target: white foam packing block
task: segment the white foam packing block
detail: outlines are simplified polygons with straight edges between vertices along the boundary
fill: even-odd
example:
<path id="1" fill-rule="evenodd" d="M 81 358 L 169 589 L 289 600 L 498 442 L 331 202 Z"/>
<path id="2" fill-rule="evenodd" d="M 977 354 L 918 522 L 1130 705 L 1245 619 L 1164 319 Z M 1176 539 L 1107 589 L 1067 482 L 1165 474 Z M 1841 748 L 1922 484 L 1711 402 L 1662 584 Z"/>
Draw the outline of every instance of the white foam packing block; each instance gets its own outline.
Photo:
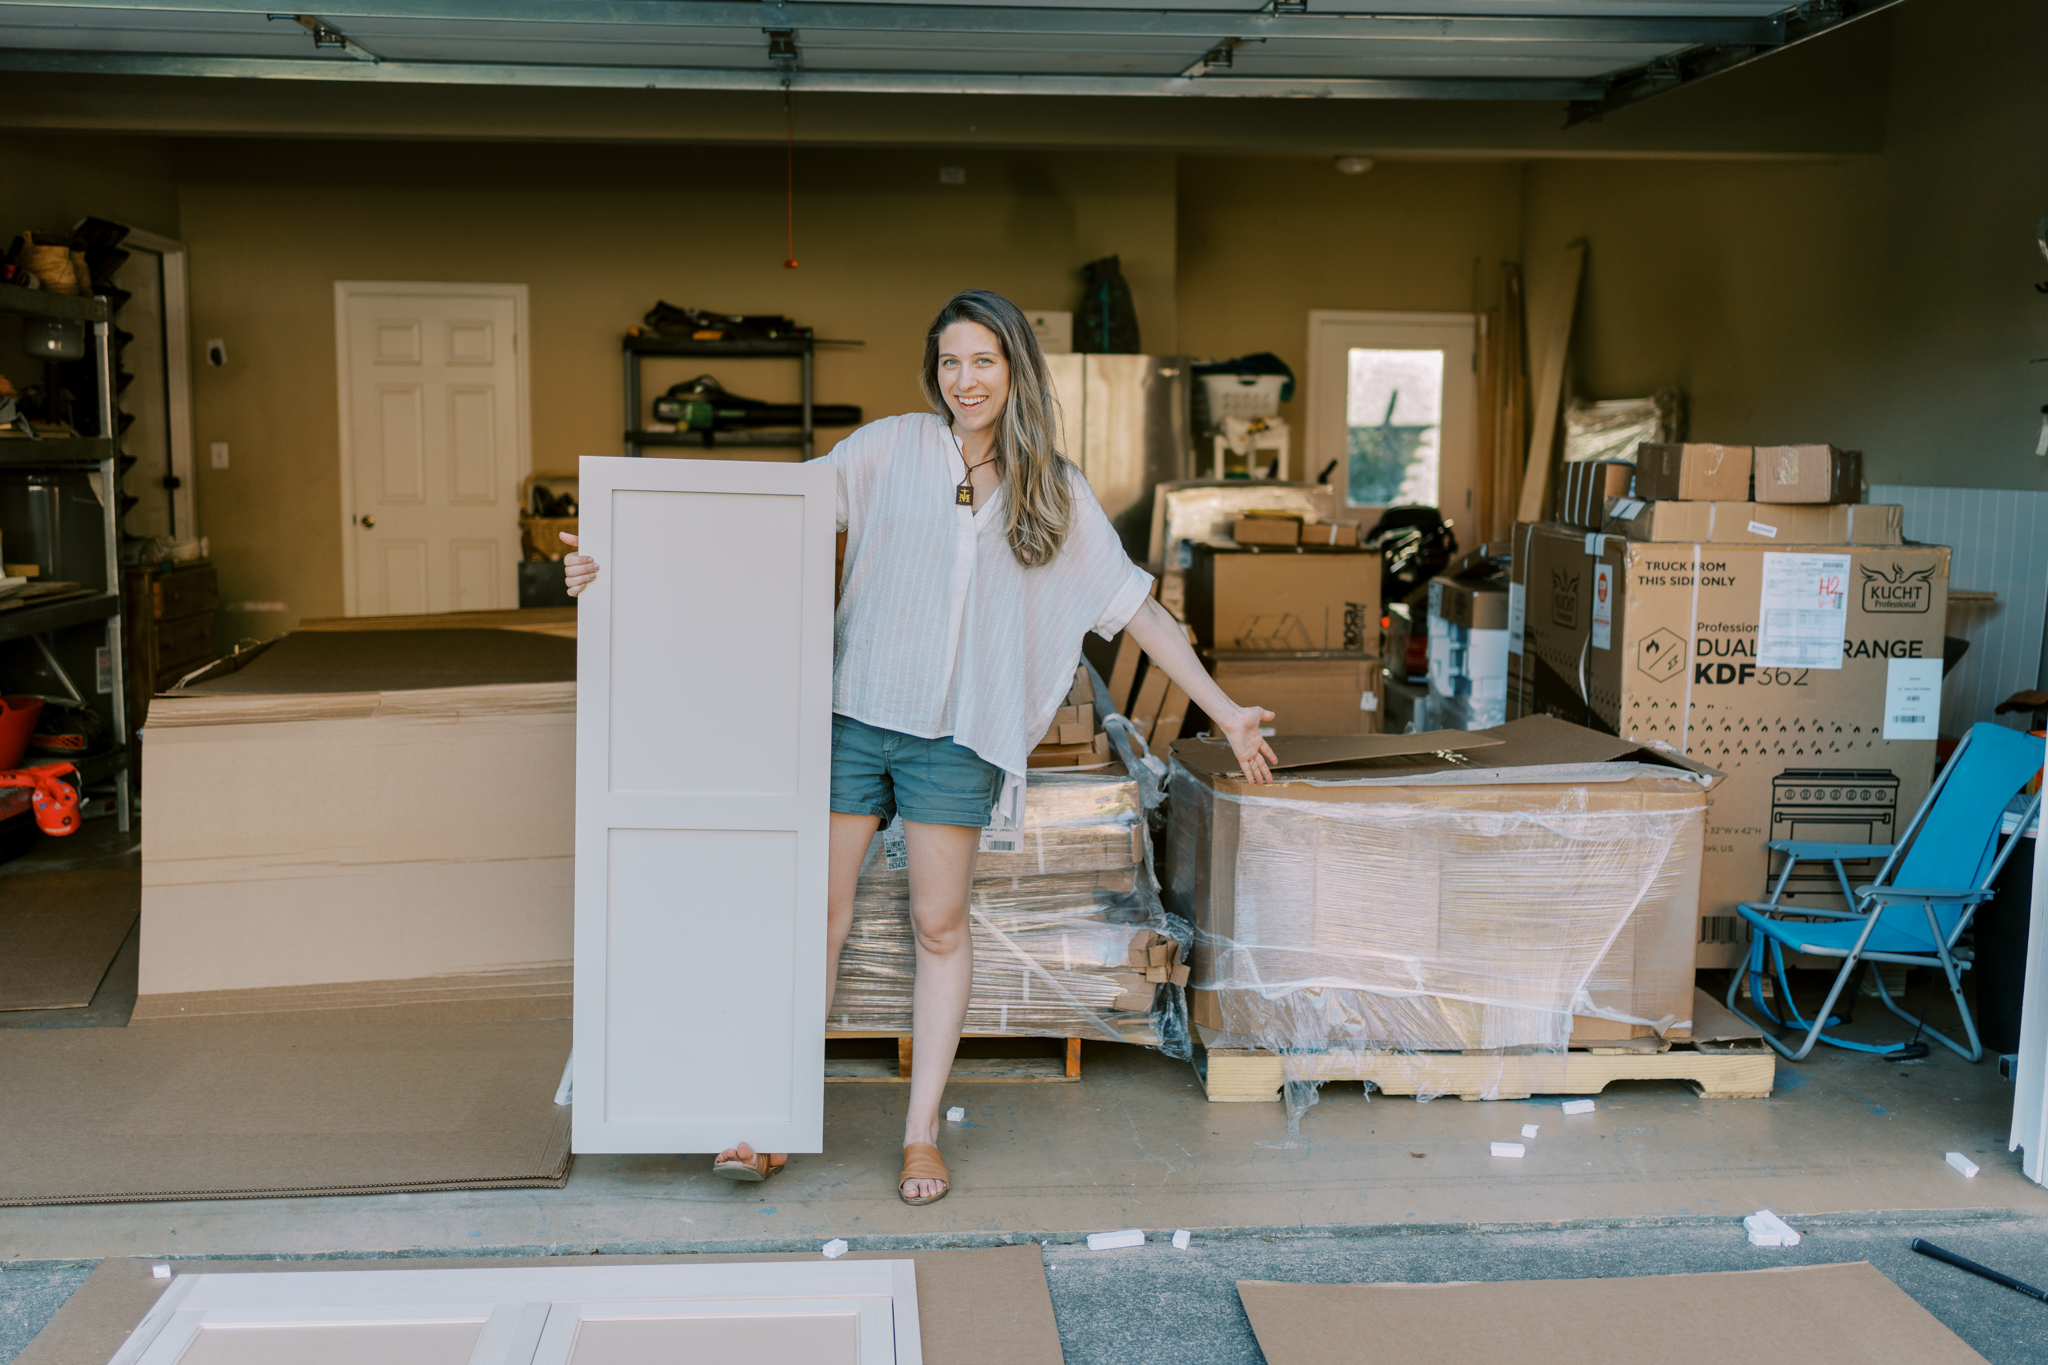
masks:
<path id="1" fill-rule="evenodd" d="M 1533 1124 L 1526 1124 L 1521 1127 L 1521 1134 L 1524 1138 L 1532 1139 L 1538 1136 L 1539 1130 L 1539 1125 Z"/>
<path id="2" fill-rule="evenodd" d="M 1494 1141 L 1491 1145 L 1491 1155 L 1495 1157 L 1508 1158 L 1524 1158 L 1526 1151 L 1524 1144 L 1512 1142 Z"/>
<path id="3" fill-rule="evenodd" d="M 1590 1099 L 1565 1101 L 1562 1106 L 1562 1112 L 1567 1115 L 1576 1115 L 1594 1112 L 1596 1106 L 1594 1101 Z"/>
<path id="4" fill-rule="evenodd" d="M 1094 1233 L 1087 1235 L 1087 1246 L 1091 1250 L 1119 1249 L 1140 1246 L 1145 1243 L 1145 1235 L 1142 1229 L 1132 1229 Z"/>
<path id="5" fill-rule="evenodd" d="M 1797 1246 L 1801 1240 L 1801 1235 L 1771 1211 L 1766 1208 L 1743 1219 L 1751 1246 L 1771 1248 Z"/>
<path id="6" fill-rule="evenodd" d="M 1189 1249 L 1191 1242 L 1191 1231 L 1184 1229 L 1174 1231 L 1172 1244 L 1176 1249 L 1185 1250 Z"/>
<path id="7" fill-rule="evenodd" d="M 849 1243 L 844 1239 L 833 1239 L 824 1243 L 821 1249 L 822 1255 L 827 1259 L 836 1259 L 846 1254 L 849 1249 Z"/>
<path id="8" fill-rule="evenodd" d="M 948 1109 L 946 1115 L 947 1121 L 956 1123 L 964 1121 L 966 1113 L 963 1107 L 956 1106 Z"/>
<path id="9" fill-rule="evenodd" d="M 1946 1163 L 1966 1177 L 1974 1177 L 1979 1173 L 1980 1167 L 1961 1152 L 1952 1151 L 1946 1154 Z"/>

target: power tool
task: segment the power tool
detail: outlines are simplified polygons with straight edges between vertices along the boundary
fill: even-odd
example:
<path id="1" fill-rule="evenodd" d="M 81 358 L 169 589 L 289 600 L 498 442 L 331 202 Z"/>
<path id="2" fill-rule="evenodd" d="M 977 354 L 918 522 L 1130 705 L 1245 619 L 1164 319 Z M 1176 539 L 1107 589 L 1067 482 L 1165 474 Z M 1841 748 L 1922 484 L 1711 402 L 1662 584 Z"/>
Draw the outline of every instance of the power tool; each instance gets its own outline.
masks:
<path id="1" fill-rule="evenodd" d="M 751 428 L 797 427 L 802 425 L 801 404 L 775 404 L 729 394 L 715 378 L 707 374 L 676 384 L 652 403 L 656 420 L 675 424 L 678 428 L 695 431 L 718 431 Z M 812 418 L 814 427 L 851 427 L 861 425 L 861 409 L 856 405 L 812 404 Z"/>

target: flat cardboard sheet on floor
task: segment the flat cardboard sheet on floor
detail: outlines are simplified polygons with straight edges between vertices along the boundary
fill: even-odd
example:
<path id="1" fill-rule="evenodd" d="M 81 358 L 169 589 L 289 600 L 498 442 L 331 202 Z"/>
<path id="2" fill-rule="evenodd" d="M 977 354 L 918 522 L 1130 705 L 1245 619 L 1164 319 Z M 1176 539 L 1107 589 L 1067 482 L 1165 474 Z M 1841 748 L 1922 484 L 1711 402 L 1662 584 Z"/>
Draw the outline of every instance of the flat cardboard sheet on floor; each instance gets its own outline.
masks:
<path id="1" fill-rule="evenodd" d="M 1039 1246 L 931 1251 L 854 1251 L 850 1258 L 910 1259 L 915 1262 L 923 1356 L 926 1365 L 1060 1365 L 1062 1354 Z M 101 1263 L 18 1358 L 15 1365 L 105 1365 L 171 1282 L 152 1279 L 149 1259 L 110 1258 Z M 449 1269 L 559 1266 L 569 1261 L 612 1266 L 658 1264 L 817 1260 L 816 1252 L 796 1255 L 606 1256 L 595 1262 L 583 1257 L 420 1259 L 321 1261 L 174 1261 L 178 1274 L 332 1271 L 348 1273 L 395 1269 Z"/>
<path id="2" fill-rule="evenodd" d="M 1238 1292 L 1268 1365 L 1448 1365 L 1452 1362 L 1510 1362 L 1514 1365 L 1633 1365 L 1650 1358 L 1662 1365 L 1719 1365 L 1748 1354 L 1784 1361 L 1910 1361 L 1918 1365 L 1982 1365 L 1983 1358 L 1868 1262 L 1834 1265 L 1645 1277 L 1433 1284 L 1303 1284 L 1239 1281 Z"/>
<path id="3" fill-rule="evenodd" d="M 140 912 L 140 868 L 136 866 L 8 875 L 0 881 L 0 1011 L 86 1007 Z"/>
<path id="4" fill-rule="evenodd" d="M 567 1175 L 570 1108 L 552 1103 L 570 1046 L 567 1022 L 485 1024 L 227 1024 L 169 1029 L 0 1029 L 0 1070 L 8 1090 L 0 1111 L 0 1206 L 492 1188 L 557 1187 Z"/>

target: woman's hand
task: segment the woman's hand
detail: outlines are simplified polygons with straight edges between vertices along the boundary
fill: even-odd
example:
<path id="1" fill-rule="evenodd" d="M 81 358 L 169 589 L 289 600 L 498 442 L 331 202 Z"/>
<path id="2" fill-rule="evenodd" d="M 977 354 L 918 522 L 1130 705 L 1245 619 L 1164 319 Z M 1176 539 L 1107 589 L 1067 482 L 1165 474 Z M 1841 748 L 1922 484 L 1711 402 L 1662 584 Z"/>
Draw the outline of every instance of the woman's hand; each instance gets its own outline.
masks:
<path id="1" fill-rule="evenodd" d="M 1247 781 L 1257 785 L 1272 781 L 1271 767 L 1278 762 L 1276 756 L 1261 734 L 1261 726 L 1275 719 L 1274 713 L 1255 706 L 1233 707 L 1227 716 L 1211 715 L 1212 722 L 1228 740 Z"/>
<path id="2" fill-rule="evenodd" d="M 599 571 L 598 563 L 590 556 L 574 552 L 564 558 L 566 590 L 571 597 L 577 596 L 597 578 Z M 560 539 L 574 548 L 580 544 L 578 535 L 560 531 Z"/>

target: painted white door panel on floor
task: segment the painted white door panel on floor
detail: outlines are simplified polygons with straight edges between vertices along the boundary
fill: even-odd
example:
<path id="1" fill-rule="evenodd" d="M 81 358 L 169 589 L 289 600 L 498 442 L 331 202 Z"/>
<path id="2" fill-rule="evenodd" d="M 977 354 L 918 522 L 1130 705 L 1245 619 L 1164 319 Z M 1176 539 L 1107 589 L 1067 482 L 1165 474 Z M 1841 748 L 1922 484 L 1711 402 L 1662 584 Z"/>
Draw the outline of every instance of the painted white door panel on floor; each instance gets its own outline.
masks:
<path id="1" fill-rule="evenodd" d="M 921 1365 L 914 1267 L 909 1260 L 605 1267 L 344 1271 L 198 1275 L 178 1278 L 114 1357 L 111 1365 L 457 1365 L 644 1365 L 681 1360 L 745 1360 L 763 1365 Z"/>
<path id="2" fill-rule="evenodd" d="M 746 1141 L 766 1151 L 818 1152 L 822 1145 L 825 861 L 828 819 L 835 475 L 830 468 L 713 461 L 585 458 L 580 474 L 582 542 L 605 568 L 579 606 L 574 1123 L 575 1152 L 710 1152 Z"/>
<path id="3" fill-rule="evenodd" d="M 355 616 L 511 608 L 517 606 L 519 488 L 527 469 L 525 383 L 519 336 L 524 315 L 524 287 L 342 283 L 336 285 L 338 343 L 340 347 L 347 611 Z"/>

